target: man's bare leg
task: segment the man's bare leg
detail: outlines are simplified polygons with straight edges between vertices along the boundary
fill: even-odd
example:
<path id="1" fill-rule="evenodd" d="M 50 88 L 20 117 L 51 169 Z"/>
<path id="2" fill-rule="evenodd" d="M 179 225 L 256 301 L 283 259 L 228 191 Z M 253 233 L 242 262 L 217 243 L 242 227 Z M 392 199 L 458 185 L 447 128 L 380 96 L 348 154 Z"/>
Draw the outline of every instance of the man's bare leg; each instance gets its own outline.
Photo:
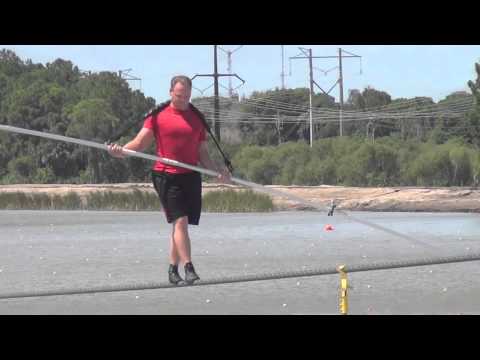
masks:
<path id="1" fill-rule="evenodd" d="M 172 240 L 170 258 L 178 263 L 178 259 L 184 264 L 191 262 L 191 249 L 190 240 L 188 232 L 188 217 L 184 216 L 176 220 L 173 225 Z"/>
<path id="2" fill-rule="evenodd" d="M 170 260 L 170 264 L 174 265 L 178 265 L 179 261 L 179 255 L 175 245 L 174 238 L 174 228 L 172 228 L 172 231 L 170 239 L 170 250 L 169 254 Z"/>
<path id="3" fill-rule="evenodd" d="M 190 259 L 190 250 L 189 242 L 188 231 L 186 226 L 188 226 L 188 221 L 185 223 L 181 218 L 173 223 L 171 236 L 170 239 L 170 250 L 169 255 L 170 259 L 169 274 L 169 282 L 176 285 L 184 281 L 181 277 L 178 272 L 178 264 L 181 260 L 184 264 L 186 259 Z"/>
<path id="4" fill-rule="evenodd" d="M 185 270 L 185 280 L 188 284 L 192 284 L 195 281 L 200 279 L 196 273 L 193 265 L 191 261 L 191 244 L 188 232 L 188 217 L 186 216 L 180 218 L 176 220 L 174 224 L 173 237 L 173 244 L 180 260 L 184 264 Z"/>

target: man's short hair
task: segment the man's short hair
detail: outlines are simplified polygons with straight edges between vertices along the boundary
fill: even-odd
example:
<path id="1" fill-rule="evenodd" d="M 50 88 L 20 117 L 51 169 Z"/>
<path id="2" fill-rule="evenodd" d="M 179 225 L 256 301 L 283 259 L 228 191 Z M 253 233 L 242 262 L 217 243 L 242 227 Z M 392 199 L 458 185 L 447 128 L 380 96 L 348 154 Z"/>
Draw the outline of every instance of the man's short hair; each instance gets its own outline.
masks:
<path id="1" fill-rule="evenodd" d="M 192 82 L 190 78 L 186 76 L 182 75 L 177 75 L 179 76 L 174 76 L 171 80 L 171 84 L 170 91 L 173 91 L 174 88 L 177 83 L 180 83 L 187 87 L 192 88 Z"/>

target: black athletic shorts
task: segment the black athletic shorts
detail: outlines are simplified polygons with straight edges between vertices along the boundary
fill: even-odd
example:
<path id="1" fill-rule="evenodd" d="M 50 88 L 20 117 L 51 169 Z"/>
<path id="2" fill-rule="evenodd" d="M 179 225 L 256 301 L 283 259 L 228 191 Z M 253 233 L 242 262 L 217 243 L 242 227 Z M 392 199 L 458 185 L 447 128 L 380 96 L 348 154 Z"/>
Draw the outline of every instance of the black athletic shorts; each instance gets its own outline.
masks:
<path id="1" fill-rule="evenodd" d="M 200 219 L 202 200 L 202 186 L 200 173 L 196 172 L 191 172 L 183 174 L 174 174 L 152 171 L 152 178 L 153 184 L 158 195 L 166 216 L 168 223 L 171 223 L 181 217 L 188 216 L 188 223 L 191 225 L 198 225 Z"/>

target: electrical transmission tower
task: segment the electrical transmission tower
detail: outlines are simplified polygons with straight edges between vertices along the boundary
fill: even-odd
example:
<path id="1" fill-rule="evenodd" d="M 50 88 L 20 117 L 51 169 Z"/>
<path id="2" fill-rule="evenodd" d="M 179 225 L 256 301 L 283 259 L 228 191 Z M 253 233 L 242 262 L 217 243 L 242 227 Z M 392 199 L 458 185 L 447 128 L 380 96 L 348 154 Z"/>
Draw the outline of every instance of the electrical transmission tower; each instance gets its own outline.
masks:
<path id="1" fill-rule="evenodd" d="M 353 54 L 344 50 L 340 48 L 338 50 L 339 56 L 312 56 L 312 49 L 308 49 L 300 48 L 300 49 L 305 56 L 302 57 L 298 56 L 292 57 L 289 59 L 309 59 L 310 79 L 310 145 L 312 146 L 313 137 L 312 122 L 312 103 L 313 85 L 315 84 L 324 94 L 328 95 L 335 86 L 339 83 L 340 91 L 340 113 L 339 111 L 340 119 L 340 125 L 339 130 L 340 136 L 343 136 L 343 107 L 344 103 L 343 92 L 343 79 L 342 58 L 359 58 L 361 62 L 361 56 Z M 312 59 L 321 58 L 325 59 L 330 58 L 339 58 L 339 77 L 335 83 L 327 93 L 313 80 L 313 68 Z M 343 55 L 343 53 L 347 53 L 349 55 Z"/>
<path id="2" fill-rule="evenodd" d="M 233 51 L 223 49 L 223 48 L 219 46 L 218 48 L 223 51 L 227 54 L 228 62 L 227 70 L 228 74 L 232 75 L 232 54 L 239 50 L 239 49 L 243 47 L 243 45 L 241 45 L 233 50 Z M 231 98 L 235 95 L 234 92 L 235 89 L 233 89 L 232 84 L 232 79 L 230 75 L 229 80 L 229 82 L 228 93 Z"/>
<path id="3" fill-rule="evenodd" d="M 120 78 L 127 80 L 127 82 L 132 81 L 137 81 L 139 82 L 139 86 L 138 88 L 141 92 L 142 87 L 141 82 L 141 78 L 136 77 L 129 73 L 133 70 L 131 69 L 126 69 L 124 70 L 119 70 L 118 73 Z"/>
<path id="4" fill-rule="evenodd" d="M 192 77 L 192 81 L 197 77 L 214 77 L 214 119 L 213 124 L 215 136 L 220 142 L 220 132 L 219 111 L 219 87 L 218 78 L 221 77 L 226 77 L 224 76 L 230 77 L 234 76 L 241 80 L 243 85 L 246 82 L 236 74 L 224 74 L 218 73 L 217 47 L 217 45 L 214 45 L 214 74 L 197 74 Z"/>

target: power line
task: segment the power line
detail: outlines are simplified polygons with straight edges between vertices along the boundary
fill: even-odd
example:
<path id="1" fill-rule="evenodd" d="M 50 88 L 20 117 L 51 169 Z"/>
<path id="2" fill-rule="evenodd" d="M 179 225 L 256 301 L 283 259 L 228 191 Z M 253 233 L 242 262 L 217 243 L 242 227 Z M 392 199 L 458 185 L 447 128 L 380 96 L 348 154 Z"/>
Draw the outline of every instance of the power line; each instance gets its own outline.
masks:
<path id="1" fill-rule="evenodd" d="M 342 58 L 361 58 L 361 56 L 354 54 L 348 52 L 340 48 L 338 49 L 339 55 L 337 56 L 312 56 L 312 49 L 308 49 L 300 48 L 305 56 L 297 56 L 289 58 L 292 59 L 309 59 L 310 87 L 310 143 L 312 147 L 313 136 L 312 121 L 312 105 L 313 83 L 323 92 L 328 95 L 335 86 L 339 83 L 340 91 L 340 110 L 339 114 L 340 122 L 340 126 L 339 130 L 340 136 L 343 136 L 343 107 L 344 103 L 343 98 L 343 79 Z M 315 58 L 339 58 L 339 78 L 327 93 L 313 80 L 313 70 L 312 59 Z M 343 52 L 347 53 L 349 55 L 343 55 Z"/>
<path id="2" fill-rule="evenodd" d="M 375 111 L 369 112 L 360 110 L 344 111 L 344 119 L 350 118 L 357 119 L 383 118 L 388 119 L 395 119 L 409 117 L 423 117 L 440 116 L 455 117 L 462 116 L 474 107 L 471 99 L 461 99 L 457 101 L 438 105 L 436 104 L 413 110 L 407 109 L 394 112 L 387 112 Z M 297 116 L 305 116 L 309 107 L 302 106 L 281 102 L 264 99 L 251 99 L 242 101 L 242 105 L 252 106 L 260 110 L 272 111 L 276 112 L 280 110 L 292 113 L 297 113 Z M 314 119 L 322 117 L 329 118 L 337 118 L 339 109 L 318 108 L 313 111 Z M 229 109 L 222 113 L 236 114 L 240 116 L 250 116 L 248 115 L 258 116 L 258 114 L 254 114 L 243 111 Z M 204 108 L 208 108 L 211 104 L 201 101 L 195 104 Z M 219 101 L 225 104 L 231 105 L 231 101 L 220 98 Z M 261 115 L 265 117 L 275 118 L 277 116 L 273 115 Z"/>

